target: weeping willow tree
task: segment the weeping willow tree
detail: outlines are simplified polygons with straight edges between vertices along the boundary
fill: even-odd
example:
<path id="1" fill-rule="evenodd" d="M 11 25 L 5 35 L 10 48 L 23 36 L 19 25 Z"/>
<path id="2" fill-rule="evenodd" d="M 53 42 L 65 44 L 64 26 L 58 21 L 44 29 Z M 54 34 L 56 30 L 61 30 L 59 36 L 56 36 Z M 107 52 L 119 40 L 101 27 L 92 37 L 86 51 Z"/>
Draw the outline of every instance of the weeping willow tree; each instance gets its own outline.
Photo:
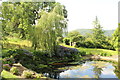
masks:
<path id="1" fill-rule="evenodd" d="M 66 25 L 67 23 L 65 19 L 63 11 L 65 9 L 63 9 L 64 7 L 58 3 L 54 4 L 56 5 L 51 12 L 41 11 L 40 13 L 41 17 L 38 21 L 37 25 L 35 25 L 34 29 L 31 30 L 33 31 L 32 34 L 31 38 L 32 36 L 32 41 L 34 49 L 40 49 L 48 51 L 50 56 L 55 55 L 56 53 L 57 46 L 58 44 L 56 40 L 58 36 L 58 35 L 62 35 L 64 31 L 65 33 L 66 31 Z"/>

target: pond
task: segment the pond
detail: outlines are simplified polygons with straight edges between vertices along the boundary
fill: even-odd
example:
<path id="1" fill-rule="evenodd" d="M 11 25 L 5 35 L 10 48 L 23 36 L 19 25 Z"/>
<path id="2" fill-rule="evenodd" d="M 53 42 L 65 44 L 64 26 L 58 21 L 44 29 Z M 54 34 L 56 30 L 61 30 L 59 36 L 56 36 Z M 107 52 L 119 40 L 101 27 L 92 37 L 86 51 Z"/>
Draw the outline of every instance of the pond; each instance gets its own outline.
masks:
<path id="1" fill-rule="evenodd" d="M 87 62 L 83 62 L 81 65 L 81 63 L 78 65 L 73 65 L 57 66 L 52 66 L 52 68 L 47 69 L 43 70 L 45 69 L 41 70 L 45 72 L 42 73 L 47 77 L 50 77 L 55 79 L 66 78 L 119 78 L 116 76 L 120 75 L 120 73 L 118 74 L 115 69 L 116 69 L 114 65 L 113 67 L 113 64 L 109 62 L 99 61 L 85 61 Z"/>

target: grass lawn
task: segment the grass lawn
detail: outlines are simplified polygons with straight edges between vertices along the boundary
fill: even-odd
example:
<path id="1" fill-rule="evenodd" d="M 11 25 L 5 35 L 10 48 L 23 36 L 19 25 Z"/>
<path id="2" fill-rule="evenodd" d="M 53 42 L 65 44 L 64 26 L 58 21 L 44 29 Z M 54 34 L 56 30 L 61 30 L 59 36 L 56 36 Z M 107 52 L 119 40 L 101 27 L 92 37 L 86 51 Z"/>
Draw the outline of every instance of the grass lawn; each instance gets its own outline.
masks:
<path id="1" fill-rule="evenodd" d="M 12 49 L 15 48 L 27 48 L 31 47 L 32 44 L 31 41 L 27 40 L 23 40 L 15 37 L 5 37 L 8 39 L 6 41 L 2 42 L 4 46 L 4 48 L 9 48 L 7 49 L 12 48 Z"/>
<path id="2" fill-rule="evenodd" d="M 109 56 L 116 55 L 118 54 L 118 51 L 109 50 L 105 49 L 101 49 L 89 48 L 77 48 L 78 50 L 83 51 L 84 51 L 88 54 L 93 54 L 97 55 L 97 54 L 101 55 L 103 53 L 107 55 L 105 56 Z"/>
<path id="3" fill-rule="evenodd" d="M 80 47 L 75 49 L 78 49 L 80 51 L 85 51 L 87 55 L 88 54 L 99 55 L 105 54 L 103 55 L 108 56 L 118 55 L 118 51 L 109 50 L 105 49 L 101 49 L 95 48 L 97 49 L 93 48 L 86 48 L 85 48 Z M 65 44 L 60 44 L 60 45 L 71 48 L 76 48 L 74 46 L 64 45 Z"/>
<path id="4" fill-rule="evenodd" d="M 4 78 L 19 78 L 19 77 L 14 75 L 11 73 L 5 70 L 4 69 L 1 73 L 1 76 Z"/>

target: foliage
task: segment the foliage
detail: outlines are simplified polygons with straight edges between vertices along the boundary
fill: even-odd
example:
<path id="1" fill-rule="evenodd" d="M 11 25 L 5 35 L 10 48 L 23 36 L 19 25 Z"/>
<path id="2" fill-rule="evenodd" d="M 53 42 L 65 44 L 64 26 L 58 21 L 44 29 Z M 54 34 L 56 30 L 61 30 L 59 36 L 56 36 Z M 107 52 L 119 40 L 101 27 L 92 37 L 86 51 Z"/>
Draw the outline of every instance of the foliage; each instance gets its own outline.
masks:
<path id="1" fill-rule="evenodd" d="M 2 54 L 3 59 L 4 58 L 7 57 L 11 57 L 9 56 L 13 55 L 14 51 L 10 50 L 8 50 Z"/>
<path id="2" fill-rule="evenodd" d="M 63 37 L 57 37 L 57 42 L 59 43 L 63 43 Z"/>
<path id="3" fill-rule="evenodd" d="M 119 30 L 120 32 L 120 24 L 119 22 L 118 27 L 114 32 L 112 40 L 112 44 L 116 50 L 120 47 L 119 45 L 120 41 L 119 42 L 120 39 L 119 34 L 120 36 Z"/>
<path id="4" fill-rule="evenodd" d="M 35 70 L 37 66 L 34 65 L 38 64 L 40 63 L 37 63 L 41 61 L 34 61 L 34 59 L 32 58 L 34 58 L 32 53 L 27 50 L 23 49 L 13 49 L 15 50 L 11 50 L 7 52 L 11 52 L 11 55 L 7 55 L 8 57 L 12 57 L 14 59 L 14 63 L 18 63 L 18 62 L 22 64 L 24 66 L 28 68 L 30 68 L 34 70 L 34 68 Z M 11 61 L 3 61 L 7 63 Z M 35 62 L 33 63 L 30 62 Z M 5 58 L 7 58 L 6 56 Z M 3 58 L 3 60 L 4 60 L 4 59 Z"/>
<path id="5" fill-rule="evenodd" d="M 75 47 L 85 47 L 86 46 L 84 42 L 79 42 L 81 41 L 77 42 L 76 43 Z"/>
<path id="6" fill-rule="evenodd" d="M 85 41 L 85 44 L 86 48 L 94 48 L 95 45 L 94 44 L 92 41 Z"/>
<path id="7" fill-rule="evenodd" d="M 63 6 L 58 3 L 56 3 L 54 8 L 53 9 L 53 10 L 48 13 L 49 12 L 42 11 L 40 12 L 41 18 L 39 19 L 38 20 L 37 26 L 36 24 L 32 30 L 33 32 L 31 34 L 32 38 L 31 36 L 32 39 L 31 40 L 33 44 L 34 49 L 35 49 L 39 48 L 43 50 L 47 50 L 49 52 L 49 56 L 51 56 L 55 54 L 56 46 L 58 44 L 57 41 L 56 42 L 58 36 L 62 35 L 63 32 L 66 28 L 66 23 L 67 25 L 65 18 L 64 20 Z"/>
<path id="8" fill-rule="evenodd" d="M 92 29 L 76 29 L 78 30 L 73 30 L 79 32 L 80 34 L 86 37 L 89 35 L 87 34 L 92 34 L 93 33 Z M 102 30 L 104 31 L 104 35 L 108 37 L 112 37 L 112 33 L 113 34 L 115 30 Z"/>
<path id="9" fill-rule="evenodd" d="M 73 31 L 69 32 L 67 36 L 70 37 L 74 37 L 79 35 L 81 34 L 77 31 Z"/>
<path id="10" fill-rule="evenodd" d="M 14 58 L 10 57 L 7 57 L 3 59 L 2 62 L 3 64 L 7 64 L 11 65 L 15 63 L 15 62 Z"/>
<path id="11" fill-rule="evenodd" d="M 43 51 L 39 50 L 38 51 L 34 51 L 33 54 L 33 59 L 36 64 L 37 62 L 38 67 L 41 63 L 44 64 L 48 64 L 46 63 L 50 61 L 48 60 L 49 58 L 49 53 L 47 51 Z"/>
<path id="12" fill-rule="evenodd" d="M 37 49 L 41 48 L 42 50 L 46 50 L 48 51 L 50 56 L 53 54 L 55 54 L 56 44 L 57 46 L 57 42 L 56 40 L 58 36 L 62 36 L 62 33 L 65 32 L 66 26 L 67 23 L 65 18 L 67 18 L 67 12 L 64 6 L 58 3 L 54 2 L 34 2 L 36 3 L 30 2 L 13 2 L 15 3 L 9 2 L 3 2 L 2 5 L 2 16 L 1 20 L 3 24 L 2 23 L 3 33 L 4 39 L 6 42 L 6 36 L 15 37 L 25 39 L 30 39 L 32 42 L 32 47 L 34 47 L 34 49 L 39 48 Z M 21 48 L 21 45 L 17 47 L 20 48 Z M 46 35 L 46 38 L 42 38 L 45 37 Z M 12 47 L 11 45 L 10 47 Z M 16 44 L 15 45 L 16 47 Z"/>
<path id="13" fill-rule="evenodd" d="M 81 34 L 80 36 L 80 33 L 76 31 L 72 31 L 68 33 L 67 37 L 70 38 L 70 44 L 71 46 L 76 42 L 85 40 L 85 36 L 84 38 Z"/>
<path id="14" fill-rule="evenodd" d="M 86 56 L 87 55 L 85 51 L 79 51 L 79 55 L 84 56 Z"/>
<path id="15" fill-rule="evenodd" d="M 8 72 L 10 70 L 11 66 L 8 64 L 3 64 L 3 69 L 7 70 Z"/>
<path id="16" fill-rule="evenodd" d="M 81 41 L 81 42 L 85 40 L 85 36 L 84 38 L 82 35 L 78 35 L 71 38 L 73 39 L 70 41 L 75 42 Z"/>
<path id="17" fill-rule="evenodd" d="M 10 70 L 10 72 L 14 74 L 18 74 L 19 73 L 19 69 L 18 71 L 17 67 L 12 67 Z"/>
<path id="18" fill-rule="evenodd" d="M 33 72 L 28 70 L 24 70 L 22 74 L 23 77 L 28 78 L 33 78 Z"/>
<path id="19" fill-rule="evenodd" d="M 102 47 L 100 46 L 104 43 L 102 42 L 105 41 L 105 37 L 106 38 L 104 34 L 104 31 L 103 31 L 101 26 L 99 22 L 97 16 L 95 21 L 93 21 L 94 24 L 93 35 L 92 34 L 93 38 L 92 37 L 94 44 L 95 42 L 95 47 L 97 48 L 98 47 Z"/>
<path id="20" fill-rule="evenodd" d="M 51 10 L 54 6 L 53 4 L 56 2 L 33 2 L 35 3 L 31 2 L 14 2 L 16 3 L 8 2 L 3 2 L 2 5 L 3 9 L 2 7 L 2 19 L 3 17 L 2 21 L 3 33 L 4 37 L 6 35 L 13 35 L 13 33 L 17 33 L 18 35 L 18 37 L 23 38 L 29 38 L 29 32 L 32 26 L 33 25 L 35 24 L 35 20 L 36 20 L 40 18 L 39 13 L 38 13 L 41 9 L 47 11 L 47 12 L 51 11 Z M 47 7 L 50 9 L 46 10 L 46 8 Z"/>
<path id="21" fill-rule="evenodd" d="M 69 45 L 70 45 L 70 38 L 64 38 L 63 41 L 64 44 Z"/>

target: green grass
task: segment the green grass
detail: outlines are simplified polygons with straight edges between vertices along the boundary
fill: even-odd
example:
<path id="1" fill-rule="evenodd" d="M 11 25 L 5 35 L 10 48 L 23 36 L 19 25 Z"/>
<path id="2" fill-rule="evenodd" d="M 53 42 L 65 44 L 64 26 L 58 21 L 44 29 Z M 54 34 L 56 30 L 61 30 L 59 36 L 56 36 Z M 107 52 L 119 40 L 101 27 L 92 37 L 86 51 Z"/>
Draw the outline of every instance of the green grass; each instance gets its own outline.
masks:
<path id="1" fill-rule="evenodd" d="M 3 42 L 6 44 L 10 43 L 9 44 L 8 47 L 10 44 L 22 46 L 31 47 L 32 44 L 31 41 L 27 40 L 23 40 L 16 37 L 7 37 L 6 36 L 7 40 Z"/>
<path id="2" fill-rule="evenodd" d="M 117 55 L 119 53 L 116 51 L 104 49 L 100 49 L 90 48 L 83 48 L 79 47 L 81 48 L 76 48 L 80 51 L 84 51 L 88 54 L 99 55 L 103 55 L 106 56 L 104 55 L 108 56 Z"/>
<path id="3" fill-rule="evenodd" d="M 1 73 L 1 76 L 4 78 L 19 78 L 19 77 L 14 75 L 11 73 L 5 70 L 4 69 Z"/>
<path id="4" fill-rule="evenodd" d="M 80 51 L 82 51 L 86 52 L 86 54 L 98 55 L 105 56 L 109 56 L 118 55 L 118 51 L 116 51 L 105 49 L 100 49 L 96 48 L 98 49 L 92 48 L 86 48 L 78 47 L 80 48 L 76 48 L 77 49 Z M 67 45 L 61 44 L 60 44 L 60 45 L 71 48 L 74 48 L 76 47 Z"/>

